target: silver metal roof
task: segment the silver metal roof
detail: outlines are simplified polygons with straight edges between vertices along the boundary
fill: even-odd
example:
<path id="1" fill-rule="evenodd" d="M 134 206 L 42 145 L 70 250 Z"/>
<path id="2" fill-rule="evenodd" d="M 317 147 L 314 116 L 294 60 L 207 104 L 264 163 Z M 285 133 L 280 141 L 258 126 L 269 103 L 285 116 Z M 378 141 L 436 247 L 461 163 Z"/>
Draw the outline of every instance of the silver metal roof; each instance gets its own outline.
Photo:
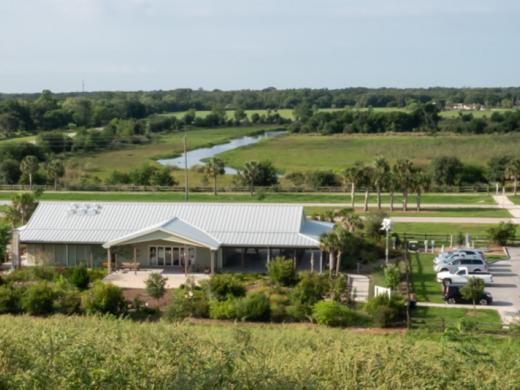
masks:
<path id="1" fill-rule="evenodd" d="M 221 245 L 238 246 L 284 246 L 315 247 L 319 246 L 319 235 L 331 229 L 332 225 L 321 222 L 306 220 L 303 211 L 303 207 L 298 205 L 276 204 L 179 203 L 111 202 L 82 203 L 60 202 L 44 202 L 40 203 L 24 230 L 20 232 L 20 242 L 51 243 L 91 243 L 102 244 L 154 228 L 169 221 L 173 223 L 172 230 L 181 235 L 189 233 L 190 237 L 195 236 L 199 240 L 214 240 L 211 245 L 217 242 Z"/>

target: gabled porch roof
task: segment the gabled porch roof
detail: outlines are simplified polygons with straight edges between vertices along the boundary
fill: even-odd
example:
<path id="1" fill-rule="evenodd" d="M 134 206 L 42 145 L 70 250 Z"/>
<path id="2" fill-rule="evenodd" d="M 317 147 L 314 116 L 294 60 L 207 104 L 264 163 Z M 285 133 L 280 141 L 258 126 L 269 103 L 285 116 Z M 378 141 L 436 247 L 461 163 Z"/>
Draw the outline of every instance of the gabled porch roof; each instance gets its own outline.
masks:
<path id="1" fill-rule="evenodd" d="M 103 244 L 103 248 L 109 248 L 115 246 L 123 245 L 126 243 L 130 243 L 135 240 L 155 232 L 160 232 L 172 235 L 181 239 L 200 246 L 205 247 L 211 250 L 218 250 L 222 243 L 220 242 L 209 234 L 190 224 L 177 217 L 173 218 L 165 221 L 139 230 L 125 235 L 109 241 Z"/>

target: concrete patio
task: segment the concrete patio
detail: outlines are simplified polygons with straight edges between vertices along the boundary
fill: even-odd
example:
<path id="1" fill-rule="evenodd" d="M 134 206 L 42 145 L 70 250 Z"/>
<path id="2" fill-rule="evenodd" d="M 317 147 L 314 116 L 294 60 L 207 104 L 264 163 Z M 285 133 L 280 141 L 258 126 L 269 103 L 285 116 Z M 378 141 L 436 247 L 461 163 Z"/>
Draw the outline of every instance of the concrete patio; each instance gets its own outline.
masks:
<path id="1" fill-rule="evenodd" d="M 148 269 L 143 269 L 138 271 L 124 270 L 119 270 L 108 275 L 103 280 L 104 282 L 111 283 L 121 288 L 136 289 L 145 289 L 145 282 L 151 273 L 158 273 L 167 279 L 166 286 L 168 288 L 177 288 L 186 283 L 186 275 L 182 272 L 177 272 L 170 270 L 155 268 Z M 201 280 L 208 279 L 210 275 L 202 273 L 189 273 L 187 276 L 192 278 L 197 282 Z"/>

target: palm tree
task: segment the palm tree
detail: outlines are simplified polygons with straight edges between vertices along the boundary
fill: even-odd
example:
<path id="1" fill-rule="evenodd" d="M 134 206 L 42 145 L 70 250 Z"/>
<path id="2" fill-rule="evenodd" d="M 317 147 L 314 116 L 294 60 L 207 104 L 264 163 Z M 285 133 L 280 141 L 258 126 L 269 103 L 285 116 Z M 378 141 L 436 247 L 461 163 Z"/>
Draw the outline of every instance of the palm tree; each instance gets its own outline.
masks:
<path id="1" fill-rule="evenodd" d="M 387 177 L 386 183 L 390 196 L 390 211 L 394 211 L 394 197 L 398 184 L 396 180 L 395 173 L 391 171 L 390 171 Z"/>
<path id="2" fill-rule="evenodd" d="M 408 160 L 398 160 L 393 168 L 395 175 L 396 180 L 403 193 L 403 197 L 402 202 L 403 211 L 407 211 L 408 207 L 408 193 L 411 187 L 413 179 L 413 163 Z"/>
<path id="3" fill-rule="evenodd" d="M 39 162 L 37 157 L 30 155 L 28 155 L 22 160 L 20 164 L 20 168 L 21 172 L 28 175 L 29 177 L 29 188 L 32 189 L 32 182 L 33 176 L 37 171 L 39 167 Z"/>
<path id="4" fill-rule="evenodd" d="M 19 193 L 14 196 L 11 201 L 11 205 L 7 212 L 7 216 L 10 221 L 12 226 L 15 227 L 19 224 L 24 225 L 30 217 L 34 211 L 37 205 L 36 199 L 32 193 L 25 192 L 23 193 Z"/>
<path id="5" fill-rule="evenodd" d="M 383 157 L 377 157 L 374 163 L 373 180 L 373 184 L 375 185 L 377 196 L 377 205 L 378 209 L 381 209 L 381 191 L 383 187 L 385 187 L 388 181 L 390 170 L 390 166 L 387 160 Z"/>
<path id="6" fill-rule="evenodd" d="M 350 184 L 351 188 L 351 206 L 354 211 L 355 208 L 355 193 L 357 185 L 363 180 L 363 176 L 364 164 L 361 162 L 355 162 L 354 165 L 346 169 L 343 176 L 345 184 Z"/>
<path id="7" fill-rule="evenodd" d="M 339 222 L 338 220 L 338 225 L 342 227 L 351 233 L 355 233 L 358 229 L 359 230 L 363 229 L 363 221 L 360 216 L 353 212 L 347 209 L 343 209 L 338 212 Z"/>
<path id="8" fill-rule="evenodd" d="M 214 195 L 217 195 L 217 176 L 225 174 L 225 164 L 221 159 L 217 158 L 210 158 L 206 163 L 204 167 L 204 173 L 213 178 L 214 190 Z"/>
<path id="9" fill-rule="evenodd" d="M 58 179 L 62 177 L 65 173 L 65 168 L 63 163 L 62 160 L 61 160 L 56 159 L 51 161 L 47 164 L 45 168 L 47 173 L 49 177 L 53 179 L 54 185 L 54 190 L 58 189 L 57 188 L 57 185 Z"/>
<path id="10" fill-rule="evenodd" d="M 423 192 L 428 190 L 430 186 L 431 182 L 430 176 L 425 173 L 422 169 L 416 168 L 413 172 L 413 176 L 411 185 L 412 189 L 416 191 L 416 207 L 418 212 L 422 211 L 421 210 L 421 196 Z"/>
<path id="11" fill-rule="evenodd" d="M 242 181 L 248 185 L 250 189 L 251 195 L 253 195 L 255 182 L 256 182 L 260 173 L 260 169 L 259 162 L 255 161 L 250 161 L 245 163 L 243 170 L 239 172 L 240 178 L 241 176 Z"/>
<path id="12" fill-rule="evenodd" d="M 352 233 L 346 230 L 340 226 L 339 226 L 334 229 L 333 233 L 336 235 L 335 245 L 336 243 L 336 277 L 340 274 L 341 259 L 342 255 L 350 249 L 351 245 L 351 241 L 353 236 Z"/>
<path id="13" fill-rule="evenodd" d="M 374 173 L 374 169 L 368 166 L 363 169 L 361 173 L 360 184 L 364 186 L 365 187 L 364 204 L 364 212 L 368 211 L 369 192 L 372 184 Z"/>
<path id="14" fill-rule="evenodd" d="M 517 189 L 518 179 L 520 176 L 520 159 L 516 158 L 510 161 L 506 168 L 506 176 L 511 180 L 513 180 L 513 195 L 516 196 L 517 194 Z"/>
<path id="15" fill-rule="evenodd" d="M 320 240 L 320 250 L 329 253 L 329 277 L 332 277 L 332 270 L 334 266 L 334 257 L 336 249 L 338 245 L 338 241 L 337 237 L 334 232 L 330 232 L 321 235 Z"/>

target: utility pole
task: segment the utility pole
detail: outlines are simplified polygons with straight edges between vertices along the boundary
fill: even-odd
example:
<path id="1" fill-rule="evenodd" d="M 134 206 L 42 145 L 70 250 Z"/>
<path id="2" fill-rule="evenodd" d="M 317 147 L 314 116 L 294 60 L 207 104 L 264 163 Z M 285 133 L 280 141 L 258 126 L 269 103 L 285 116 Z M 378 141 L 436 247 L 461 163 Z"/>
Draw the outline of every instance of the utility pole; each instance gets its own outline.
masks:
<path id="1" fill-rule="evenodd" d="M 184 155 L 185 175 L 185 201 L 189 201 L 189 191 L 188 172 L 187 153 L 187 135 L 186 130 L 185 128 L 184 137 Z"/>

